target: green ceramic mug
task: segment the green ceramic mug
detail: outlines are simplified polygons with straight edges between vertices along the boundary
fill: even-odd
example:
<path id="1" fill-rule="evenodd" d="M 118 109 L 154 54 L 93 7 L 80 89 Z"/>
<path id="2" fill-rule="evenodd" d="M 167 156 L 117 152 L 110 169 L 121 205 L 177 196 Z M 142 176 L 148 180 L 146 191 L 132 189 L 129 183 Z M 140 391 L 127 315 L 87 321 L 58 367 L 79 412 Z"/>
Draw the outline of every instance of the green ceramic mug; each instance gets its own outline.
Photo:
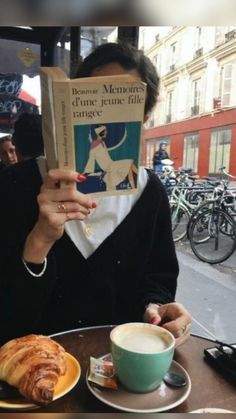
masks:
<path id="1" fill-rule="evenodd" d="M 145 323 L 127 323 L 115 327 L 110 333 L 111 351 L 112 356 L 117 377 L 123 386 L 130 391 L 140 393 L 145 393 L 153 391 L 160 385 L 164 376 L 169 369 L 173 358 L 175 346 L 175 338 L 170 332 L 158 326 Z"/>

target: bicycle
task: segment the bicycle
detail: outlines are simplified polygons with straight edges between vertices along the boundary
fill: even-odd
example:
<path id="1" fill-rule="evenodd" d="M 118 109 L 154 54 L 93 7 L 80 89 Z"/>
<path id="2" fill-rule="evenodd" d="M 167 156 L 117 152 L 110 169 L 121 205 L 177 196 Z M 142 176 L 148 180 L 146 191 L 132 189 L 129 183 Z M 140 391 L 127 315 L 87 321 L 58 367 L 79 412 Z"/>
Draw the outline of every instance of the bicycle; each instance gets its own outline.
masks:
<path id="1" fill-rule="evenodd" d="M 201 205 L 192 216 L 189 222 L 188 229 L 188 235 L 193 253 L 201 260 L 212 264 L 221 263 L 230 257 L 236 248 L 236 225 L 235 220 L 236 216 L 234 208 L 235 199 L 234 190 L 230 191 L 228 187 L 229 178 L 233 177 L 225 171 L 223 172 L 228 176 L 228 181 L 221 180 L 216 187 L 212 199 Z M 226 170 L 223 167 L 221 170 Z"/>
<path id="2" fill-rule="evenodd" d="M 232 216 L 231 216 L 224 210 L 218 207 L 214 207 L 211 209 L 207 209 L 199 213 L 192 223 L 189 232 L 189 238 L 191 247 L 194 254 L 202 261 L 212 264 L 221 263 L 230 257 L 236 248 L 236 224 Z"/>
<path id="3" fill-rule="evenodd" d="M 207 196 L 213 193 L 213 188 L 208 186 L 207 187 L 205 182 L 204 184 L 199 184 L 196 186 L 186 186 L 182 185 L 174 187 L 171 195 L 169 199 L 171 215 L 172 227 L 173 241 L 177 242 L 185 237 L 187 234 L 189 222 L 192 215 L 203 201 L 205 201 Z"/>

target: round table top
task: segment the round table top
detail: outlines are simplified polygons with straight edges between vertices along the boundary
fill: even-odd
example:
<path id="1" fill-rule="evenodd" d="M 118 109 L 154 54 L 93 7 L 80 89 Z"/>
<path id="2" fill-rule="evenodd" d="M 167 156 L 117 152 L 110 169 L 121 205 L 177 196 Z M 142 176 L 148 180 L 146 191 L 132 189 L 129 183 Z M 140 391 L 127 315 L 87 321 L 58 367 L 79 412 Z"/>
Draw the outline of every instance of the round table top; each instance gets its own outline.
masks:
<path id="1" fill-rule="evenodd" d="M 79 381 L 73 389 L 64 396 L 53 402 L 46 407 L 37 409 L 37 413 L 54 413 L 58 412 L 63 413 L 109 413 L 121 412 L 116 409 L 98 400 L 89 390 L 86 383 L 86 374 L 88 370 L 90 360 L 90 356 L 97 358 L 109 352 L 110 344 L 109 337 L 112 326 L 101 326 L 70 331 L 52 336 L 57 341 L 64 346 L 67 352 L 71 354 L 78 360 L 81 367 L 81 376 Z M 200 337 L 192 336 L 182 345 L 176 349 L 174 358 L 189 374 L 191 381 L 191 392 L 185 401 L 167 412 L 185 413 L 204 408 L 216 408 L 236 411 L 236 407 L 235 386 L 225 379 L 204 361 L 204 349 L 214 346 L 214 342 Z"/>

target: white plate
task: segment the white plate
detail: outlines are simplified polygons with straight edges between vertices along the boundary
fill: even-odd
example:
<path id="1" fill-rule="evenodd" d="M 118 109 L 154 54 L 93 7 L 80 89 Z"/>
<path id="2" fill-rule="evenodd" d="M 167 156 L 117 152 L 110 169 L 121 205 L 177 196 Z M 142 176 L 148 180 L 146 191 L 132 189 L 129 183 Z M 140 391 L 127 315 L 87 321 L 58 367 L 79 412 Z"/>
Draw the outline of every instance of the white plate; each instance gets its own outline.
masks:
<path id="1" fill-rule="evenodd" d="M 169 371 L 176 373 L 179 373 L 183 375 L 187 383 L 185 387 L 175 388 L 168 386 L 163 382 L 161 384 L 155 391 L 143 394 L 133 393 L 126 390 L 119 384 L 118 390 L 111 390 L 100 387 L 88 381 L 88 374 L 87 372 L 86 382 L 89 389 L 94 396 L 105 404 L 122 411 L 138 413 L 148 413 L 163 412 L 171 409 L 182 403 L 189 395 L 191 388 L 191 381 L 189 375 L 183 367 L 175 361 L 173 361 Z"/>
<path id="2" fill-rule="evenodd" d="M 53 401 L 63 396 L 69 392 L 77 383 L 79 379 L 81 374 L 81 370 L 79 362 L 70 354 L 66 352 L 67 362 L 67 370 L 65 375 L 60 377 L 57 384 L 55 388 L 55 393 L 53 399 Z M 40 406 L 27 402 L 24 398 L 19 395 L 19 398 L 12 400 L 0 400 L 0 409 L 2 408 L 12 410 L 30 410 L 39 408 Z"/>

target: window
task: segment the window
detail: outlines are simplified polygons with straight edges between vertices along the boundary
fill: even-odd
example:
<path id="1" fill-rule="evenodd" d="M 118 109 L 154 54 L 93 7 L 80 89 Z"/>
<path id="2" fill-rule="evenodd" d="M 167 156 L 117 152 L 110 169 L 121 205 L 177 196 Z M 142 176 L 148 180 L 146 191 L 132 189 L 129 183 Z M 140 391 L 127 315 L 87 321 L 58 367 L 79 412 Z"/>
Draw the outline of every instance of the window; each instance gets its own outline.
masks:
<path id="1" fill-rule="evenodd" d="M 195 115 L 199 114 L 200 106 L 200 99 L 201 83 L 201 79 L 199 78 L 200 79 L 196 79 L 193 81 L 192 90 L 192 100 L 191 115 Z"/>
<path id="2" fill-rule="evenodd" d="M 221 70 L 221 78 L 220 82 L 221 90 L 222 106 L 229 106 L 231 102 L 232 83 L 233 69 L 233 65 L 232 63 L 224 66 Z"/>
<path id="3" fill-rule="evenodd" d="M 108 42 L 117 42 L 117 32 L 118 28 L 114 26 L 81 26 L 78 32 L 78 36 L 81 38 L 76 40 L 76 35 L 71 33 L 71 28 L 67 27 L 58 41 L 57 46 L 55 50 L 54 65 L 60 66 L 67 74 L 70 78 L 76 77 L 78 67 L 79 55 L 84 59 L 88 55 L 90 54 L 93 49 L 102 44 Z M 71 43 L 73 42 L 78 45 L 78 50 L 75 52 L 73 47 L 71 52 Z M 75 39 L 71 39 L 71 36 L 75 38 Z M 71 56 L 71 54 L 75 54 L 75 56 Z"/>
<path id="4" fill-rule="evenodd" d="M 198 58 L 202 56 L 203 52 L 202 39 L 202 27 L 197 26 L 195 32 L 195 47 L 194 58 Z"/>
<path id="5" fill-rule="evenodd" d="M 156 68 L 157 72 L 159 75 L 159 77 L 162 72 L 163 63 L 163 59 L 161 53 L 159 53 L 154 55 L 152 61 L 153 63 Z"/>
<path id="6" fill-rule="evenodd" d="M 197 133 L 193 133 L 185 135 L 184 140 L 184 149 L 183 162 L 183 166 L 186 168 L 190 168 L 195 172 L 199 171 L 198 170 L 198 163 L 199 143 L 199 134 Z"/>
<path id="7" fill-rule="evenodd" d="M 139 48 L 141 49 L 145 49 L 145 29 L 141 30 L 139 30 Z"/>
<path id="8" fill-rule="evenodd" d="M 226 171 L 230 170 L 229 169 L 230 152 L 231 138 L 232 133 L 231 128 L 225 127 L 224 128 L 212 130 L 211 137 L 210 151 L 209 170 L 209 174 L 214 174 L 218 173 L 221 167 L 226 167 Z"/>
<path id="9" fill-rule="evenodd" d="M 154 120 L 154 116 L 152 115 L 148 120 L 146 124 L 147 127 L 150 128 L 154 127 L 155 121 Z"/>
<path id="10" fill-rule="evenodd" d="M 225 35 L 225 39 L 226 43 L 227 41 L 231 41 L 235 39 L 236 37 L 236 32 L 235 27 L 229 27 L 231 26 L 227 27 L 227 29 Z"/>
<path id="11" fill-rule="evenodd" d="M 172 121 L 173 107 L 173 97 L 174 93 L 173 90 L 167 93 L 166 112 L 166 123 L 168 123 Z"/>
<path id="12" fill-rule="evenodd" d="M 176 50 L 177 44 L 176 42 L 172 44 L 171 45 L 171 64 L 175 64 L 176 62 Z"/>
<path id="13" fill-rule="evenodd" d="M 155 56 L 154 54 L 152 61 L 157 70 L 158 70 L 159 64 L 159 56 L 157 53 Z"/>
<path id="14" fill-rule="evenodd" d="M 171 71 L 175 70 L 176 62 L 177 43 L 176 41 L 175 43 L 171 44 L 170 47 L 170 66 L 169 70 Z"/>
<path id="15" fill-rule="evenodd" d="M 199 50 L 202 46 L 202 27 L 197 26 L 196 28 L 195 39 L 195 50 Z"/>
<path id="16" fill-rule="evenodd" d="M 38 113 L 40 109 L 41 98 L 40 89 L 40 82 L 38 73 L 40 62 L 41 48 L 39 44 L 5 39 L 0 39 L 1 72 L 0 77 L 0 132 L 12 133 L 14 129 L 14 124 L 16 120 L 22 112 L 33 112 Z"/>

